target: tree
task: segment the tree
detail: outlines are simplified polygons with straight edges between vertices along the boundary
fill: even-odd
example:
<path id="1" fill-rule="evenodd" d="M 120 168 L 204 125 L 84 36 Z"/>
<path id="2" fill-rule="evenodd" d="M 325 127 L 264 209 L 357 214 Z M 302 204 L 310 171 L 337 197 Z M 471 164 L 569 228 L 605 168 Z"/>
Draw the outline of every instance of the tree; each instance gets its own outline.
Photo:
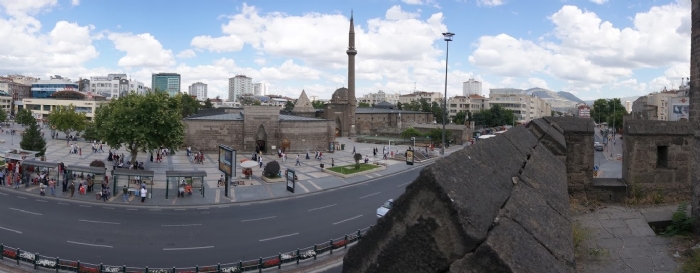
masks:
<path id="1" fill-rule="evenodd" d="M 45 154 L 46 148 L 46 142 L 43 136 L 41 136 L 41 132 L 40 128 L 35 119 L 31 119 L 28 123 L 28 127 L 22 135 L 22 139 L 20 143 L 20 147 L 24 150 L 37 151 L 37 155 L 42 156 Z"/>
<path id="2" fill-rule="evenodd" d="M 427 134 L 426 132 L 426 136 L 430 138 L 432 142 L 436 143 L 440 143 L 442 140 L 442 129 L 440 128 L 434 128 L 436 129 L 431 129 Z M 450 139 L 451 135 L 451 131 L 447 130 L 445 132 L 445 137 L 446 141 Z"/>
<path id="3" fill-rule="evenodd" d="M 0 109 L 0 122 L 4 122 L 7 121 L 8 116 L 6 111 L 5 113 L 5 111 Z"/>
<path id="4" fill-rule="evenodd" d="M 313 107 L 313 108 L 318 109 L 323 109 L 325 104 L 325 102 L 316 100 L 315 100 L 311 102 Z"/>
<path id="5" fill-rule="evenodd" d="M 124 146 L 131 155 L 131 163 L 135 162 L 139 152 L 145 152 L 164 147 L 174 151 L 183 145 L 184 137 L 184 126 L 181 122 L 180 105 L 181 101 L 164 93 L 148 93 L 144 95 L 130 94 L 120 97 L 108 104 L 104 104 L 97 109 L 95 116 L 95 125 L 99 138 L 111 147 L 117 149 Z"/>
<path id="6" fill-rule="evenodd" d="M 105 167 L 105 165 L 104 161 L 100 160 L 93 160 L 89 165 L 89 166 L 94 167 Z"/>
<path id="7" fill-rule="evenodd" d="M 94 122 L 87 121 L 82 136 L 86 141 L 99 140 L 99 136 Z"/>
<path id="8" fill-rule="evenodd" d="M 460 111 L 455 115 L 454 120 L 453 118 L 455 124 L 457 124 L 461 125 L 465 124 L 467 116 L 467 112 L 463 111 Z"/>
<path id="9" fill-rule="evenodd" d="M 398 110 L 402 110 L 402 106 L 401 102 L 397 102 L 397 108 Z"/>
<path id="10" fill-rule="evenodd" d="M 369 108 L 370 106 L 370 104 L 365 102 L 360 102 L 358 105 L 359 108 Z"/>
<path id="11" fill-rule="evenodd" d="M 213 105 L 210 98 L 208 98 L 204 101 L 204 105 L 201 107 L 204 109 L 212 109 L 213 107 Z"/>
<path id="12" fill-rule="evenodd" d="M 24 125 L 28 125 L 32 122 L 36 122 L 35 118 L 33 117 L 32 112 L 28 109 L 24 108 L 19 110 L 15 116 L 15 121 L 20 124 Z"/>
<path id="13" fill-rule="evenodd" d="M 421 109 L 421 104 L 417 101 L 411 101 L 410 103 L 402 105 L 403 110 L 418 111 L 422 110 Z"/>
<path id="14" fill-rule="evenodd" d="M 434 119 L 435 117 L 436 122 L 442 124 L 443 117 L 443 110 L 439 103 L 437 102 L 432 102 L 430 109 L 430 112 L 433 113 Z"/>
<path id="15" fill-rule="evenodd" d="M 87 119 L 85 113 L 80 113 L 76 112 L 75 108 L 72 104 L 66 107 L 64 106 L 57 106 L 54 110 L 50 112 L 47 118 L 49 123 L 51 124 L 52 128 L 55 126 L 55 130 L 65 133 L 66 137 L 73 131 L 79 132 L 85 130 Z"/>
<path id="16" fill-rule="evenodd" d="M 246 95 L 247 96 L 243 96 L 239 97 L 239 101 L 242 105 L 260 105 L 260 103 L 258 99 L 252 96 Z M 257 101 L 257 104 L 256 103 Z"/>
<path id="17" fill-rule="evenodd" d="M 420 106 L 419 111 L 426 112 L 432 112 L 432 108 L 430 103 L 425 99 L 423 98 L 422 100 L 421 98 L 419 102 Z M 417 109 L 416 111 L 418 111 Z"/>
<path id="18" fill-rule="evenodd" d="M 412 127 L 410 127 L 408 128 L 402 132 L 401 133 L 401 137 L 404 139 L 409 139 L 413 137 L 419 137 L 423 135 L 419 132 L 419 131 Z"/>
<path id="19" fill-rule="evenodd" d="M 178 93 L 175 98 L 181 101 L 179 105 L 180 107 L 180 111 L 182 118 L 184 118 L 197 113 L 200 107 L 200 105 L 198 101 L 194 98 L 186 94 L 180 93 Z"/>
<path id="20" fill-rule="evenodd" d="M 360 160 L 362 159 L 362 155 L 359 153 L 355 153 L 353 157 L 353 158 L 355 161 L 355 169 L 359 169 L 360 167 Z"/>
<path id="21" fill-rule="evenodd" d="M 292 111 L 294 109 L 295 103 L 291 102 L 292 101 L 287 101 L 284 107 L 284 110 L 288 111 Z"/>
<path id="22" fill-rule="evenodd" d="M 275 178 L 279 176 L 280 168 L 280 164 L 276 161 L 274 160 L 266 164 L 263 170 L 263 175 L 266 177 L 271 178 Z"/>
<path id="23" fill-rule="evenodd" d="M 501 105 L 497 104 L 493 104 L 491 108 L 477 112 L 472 114 L 472 120 L 476 122 L 474 123 L 486 127 L 493 127 L 505 125 L 510 125 L 514 124 L 515 116 L 512 110 L 505 109 Z"/>

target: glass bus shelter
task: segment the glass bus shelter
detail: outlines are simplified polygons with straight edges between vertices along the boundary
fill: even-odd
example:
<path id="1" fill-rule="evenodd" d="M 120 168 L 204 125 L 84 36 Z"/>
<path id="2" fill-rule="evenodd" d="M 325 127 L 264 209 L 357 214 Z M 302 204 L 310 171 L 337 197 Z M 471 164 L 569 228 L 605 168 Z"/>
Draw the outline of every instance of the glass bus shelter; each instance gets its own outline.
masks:
<path id="1" fill-rule="evenodd" d="M 183 171 L 172 171 L 168 170 L 166 173 L 166 194 L 165 198 L 168 199 L 169 195 L 169 189 L 172 188 L 177 196 L 178 187 L 181 181 L 184 180 L 184 182 L 192 187 L 192 189 L 199 189 L 200 193 L 204 197 L 205 192 L 204 187 L 204 179 L 207 175 L 206 171 L 201 170 Z"/>
<path id="2" fill-rule="evenodd" d="M 117 168 L 112 171 L 111 170 L 112 176 L 113 187 L 112 191 L 113 197 L 117 195 L 119 190 L 125 185 L 127 186 L 128 192 L 134 194 L 138 194 L 138 190 L 139 190 L 142 183 L 150 186 L 149 193 L 152 193 L 153 187 L 153 182 L 154 172 L 147 170 L 138 170 L 121 168 Z"/>
<path id="3" fill-rule="evenodd" d="M 81 183 L 77 181 L 86 180 L 91 178 L 95 186 L 103 183 L 106 172 L 106 167 L 79 166 L 75 165 L 67 165 L 66 168 L 66 178 L 70 181 L 76 182 L 76 188 L 79 183 Z"/>
<path id="4" fill-rule="evenodd" d="M 59 179 L 58 167 L 59 163 L 43 161 L 33 160 L 25 160 L 21 162 L 23 173 L 23 177 L 29 177 L 30 181 L 34 181 L 34 178 L 40 178 L 35 181 L 38 181 L 48 183 L 48 180 L 52 179 L 56 179 L 57 184 L 60 180 Z M 45 179 L 40 179 L 43 177 Z"/>

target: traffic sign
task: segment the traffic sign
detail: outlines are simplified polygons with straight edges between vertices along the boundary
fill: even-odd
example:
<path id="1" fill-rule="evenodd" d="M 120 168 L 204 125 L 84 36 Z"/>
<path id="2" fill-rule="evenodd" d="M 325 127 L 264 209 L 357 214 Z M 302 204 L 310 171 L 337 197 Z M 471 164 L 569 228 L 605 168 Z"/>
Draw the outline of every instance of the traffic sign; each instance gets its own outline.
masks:
<path id="1" fill-rule="evenodd" d="M 600 170 L 599 169 L 598 166 L 594 166 L 593 170 L 596 171 Z"/>

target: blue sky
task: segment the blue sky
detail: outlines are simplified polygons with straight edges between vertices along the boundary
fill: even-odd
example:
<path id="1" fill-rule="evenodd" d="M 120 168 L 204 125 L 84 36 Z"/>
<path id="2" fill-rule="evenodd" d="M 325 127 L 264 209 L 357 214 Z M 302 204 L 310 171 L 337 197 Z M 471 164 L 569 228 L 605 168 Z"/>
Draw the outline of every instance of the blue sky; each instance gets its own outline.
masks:
<path id="1" fill-rule="evenodd" d="M 0 74 L 14 73 L 44 77 L 57 74 L 74 79 L 111 73 L 128 73 L 133 78 L 150 84 L 150 73 L 177 72 L 183 75 L 183 92 L 189 84 L 199 80 L 209 84 L 209 96 L 226 98 L 227 79 L 240 73 L 268 83 L 272 93 L 297 97 L 303 88 L 310 95 L 328 99 L 336 88 L 347 85 L 346 51 L 350 12 L 354 10 L 357 40 L 357 95 L 378 91 L 408 93 L 417 90 L 442 92 L 444 87 L 445 44 L 440 33 L 447 31 L 456 33 L 449 50 L 448 95 L 461 94 L 461 83 L 472 77 L 484 83 L 483 95 L 488 95 L 488 88 L 505 87 L 523 88 L 538 87 L 572 92 L 583 99 L 633 96 L 679 86 L 682 77 L 689 77 L 690 19 L 690 1 L 572 0 L 518 1 L 512 0 L 401 0 L 305 1 L 254 0 L 246 1 L 222 0 L 194 1 L 134 0 L 0 0 L 0 38 L 7 42 L 0 46 Z"/>

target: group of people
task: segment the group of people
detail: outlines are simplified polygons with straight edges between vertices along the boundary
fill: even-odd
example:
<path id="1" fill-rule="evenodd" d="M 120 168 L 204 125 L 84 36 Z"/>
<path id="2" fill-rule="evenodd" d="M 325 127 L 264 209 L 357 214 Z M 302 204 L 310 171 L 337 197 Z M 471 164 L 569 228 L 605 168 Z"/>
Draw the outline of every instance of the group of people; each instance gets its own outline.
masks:
<path id="1" fill-rule="evenodd" d="M 103 149 L 103 145 L 102 143 L 98 143 L 95 141 L 93 141 L 92 146 L 92 151 L 93 153 L 97 153 L 100 152 L 100 153 L 104 152 Z"/>
<path id="2" fill-rule="evenodd" d="M 204 164 L 204 155 L 201 151 L 194 153 L 192 152 L 192 148 L 188 146 L 186 149 L 187 155 L 189 157 L 193 155 L 194 155 L 192 161 L 196 164 Z"/>

